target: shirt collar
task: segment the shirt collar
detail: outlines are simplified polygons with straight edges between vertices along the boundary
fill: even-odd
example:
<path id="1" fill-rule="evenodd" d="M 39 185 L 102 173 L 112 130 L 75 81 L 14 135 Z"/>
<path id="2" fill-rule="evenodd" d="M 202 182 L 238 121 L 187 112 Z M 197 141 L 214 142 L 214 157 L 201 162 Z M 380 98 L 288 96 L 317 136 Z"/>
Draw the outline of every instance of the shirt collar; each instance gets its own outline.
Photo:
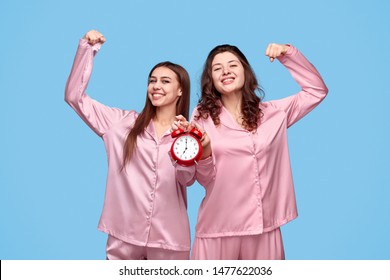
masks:
<path id="1" fill-rule="evenodd" d="M 148 125 L 145 129 L 145 133 L 149 134 L 158 144 L 159 141 L 156 132 L 153 122 L 153 120 L 151 120 Z M 170 137 L 170 133 L 168 129 L 161 138 L 160 141 L 161 141 L 168 136 Z"/>
<path id="2" fill-rule="evenodd" d="M 221 125 L 223 125 L 231 129 L 243 131 L 246 131 L 246 129 L 242 128 L 234 119 L 233 117 L 227 109 L 223 106 L 221 108 L 221 113 L 219 116 L 221 123 Z"/>

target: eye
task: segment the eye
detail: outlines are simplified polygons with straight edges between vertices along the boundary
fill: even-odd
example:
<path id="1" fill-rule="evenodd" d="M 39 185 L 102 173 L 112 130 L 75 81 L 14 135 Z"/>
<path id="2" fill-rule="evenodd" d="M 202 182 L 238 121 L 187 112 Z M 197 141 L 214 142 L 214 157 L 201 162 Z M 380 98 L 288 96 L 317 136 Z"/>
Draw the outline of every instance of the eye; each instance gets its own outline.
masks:
<path id="1" fill-rule="evenodd" d="M 149 84 L 152 84 L 156 82 L 156 80 L 154 79 L 149 79 Z"/>
<path id="2" fill-rule="evenodd" d="M 238 65 L 236 64 L 231 64 L 230 67 L 235 68 L 233 67 L 238 67 Z"/>
<path id="3" fill-rule="evenodd" d="M 221 70 L 221 67 L 217 67 L 212 70 L 215 72 Z"/>
<path id="4" fill-rule="evenodd" d="M 166 84 L 170 83 L 170 80 L 162 80 L 163 85 L 164 84 Z"/>

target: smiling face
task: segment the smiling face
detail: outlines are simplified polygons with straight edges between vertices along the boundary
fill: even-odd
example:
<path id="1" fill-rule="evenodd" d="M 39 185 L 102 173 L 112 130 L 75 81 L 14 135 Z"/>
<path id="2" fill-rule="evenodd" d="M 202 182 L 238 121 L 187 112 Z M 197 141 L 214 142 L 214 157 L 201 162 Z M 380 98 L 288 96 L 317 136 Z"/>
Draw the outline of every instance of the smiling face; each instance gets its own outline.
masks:
<path id="1" fill-rule="evenodd" d="M 148 87 L 148 96 L 153 106 L 160 107 L 171 107 L 175 108 L 178 98 L 182 95 L 182 91 L 176 73 L 166 67 L 157 67 L 151 74 L 149 78 Z"/>
<path id="2" fill-rule="evenodd" d="M 230 52 L 223 52 L 216 55 L 213 60 L 211 66 L 212 78 L 214 86 L 222 95 L 231 94 L 241 93 L 245 82 L 244 68 L 242 64 L 238 58 L 234 54 Z"/>

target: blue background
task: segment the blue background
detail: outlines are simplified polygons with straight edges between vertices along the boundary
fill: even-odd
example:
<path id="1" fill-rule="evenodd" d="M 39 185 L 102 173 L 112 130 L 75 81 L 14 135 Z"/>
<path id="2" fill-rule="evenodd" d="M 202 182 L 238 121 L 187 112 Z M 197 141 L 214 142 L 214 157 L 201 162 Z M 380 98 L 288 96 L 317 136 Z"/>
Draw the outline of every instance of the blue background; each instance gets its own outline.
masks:
<path id="1" fill-rule="evenodd" d="M 289 142 L 299 213 L 299 218 L 282 227 L 287 259 L 390 259 L 389 227 L 390 222 L 389 117 L 389 69 L 390 7 L 387 1 L 264 1 L 234 0 L 214 1 L 209 0 L 93 1 L 9 1 L 1 0 L 0 5 L 0 148 L 0 259 L 105 259 L 106 235 L 96 230 L 104 198 L 107 163 L 103 142 L 81 120 L 63 100 L 63 94 L 79 39 L 90 29 L 98 29 L 108 40 L 95 59 L 95 67 L 88 91 L 92 97 L 110 106 L 140 110 L 144 105 L 147 75 L 153 65 L 163 60 L 171 60 L 186 67 L 192 79 L 192 109 L 198 100 L 200 75 L 206 55 L 217 44 L 228 43 L 236 45 L 245 53 L 265 90 L 267 100 L 281 98 L 297 92 L 299 88 L 285 69 L 277 62 L 271 64 L 263 54 L 269 42 L 294 44 L 320 71 L 330 91 L 324 102 L 310 114 L 289 130 Z M 202 187 L 196 184 L 188 189 L 189 211 L 193 235 L 198 207 L 204 193 Z"/>

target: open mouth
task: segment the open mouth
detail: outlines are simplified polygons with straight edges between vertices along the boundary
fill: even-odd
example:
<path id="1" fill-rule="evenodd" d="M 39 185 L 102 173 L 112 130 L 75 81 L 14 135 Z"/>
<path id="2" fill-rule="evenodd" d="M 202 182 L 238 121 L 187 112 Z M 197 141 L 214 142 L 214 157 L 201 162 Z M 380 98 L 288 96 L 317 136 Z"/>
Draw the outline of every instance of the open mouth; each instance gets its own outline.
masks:
<path id="1" fill-rule="evenodd" d="M 229 78 L 224 78 L 221 80 L 222 84 L 229 84 L 233 82 L 234 80 L 234 78 L 232 77 L 227 77 Z"/>
<path id="2" fill-rule="evenodd" d="M 166 94 L 153 92 L 151 93 L 152 97 L 159 97 L 166 96 L 164 95 Z"/>

